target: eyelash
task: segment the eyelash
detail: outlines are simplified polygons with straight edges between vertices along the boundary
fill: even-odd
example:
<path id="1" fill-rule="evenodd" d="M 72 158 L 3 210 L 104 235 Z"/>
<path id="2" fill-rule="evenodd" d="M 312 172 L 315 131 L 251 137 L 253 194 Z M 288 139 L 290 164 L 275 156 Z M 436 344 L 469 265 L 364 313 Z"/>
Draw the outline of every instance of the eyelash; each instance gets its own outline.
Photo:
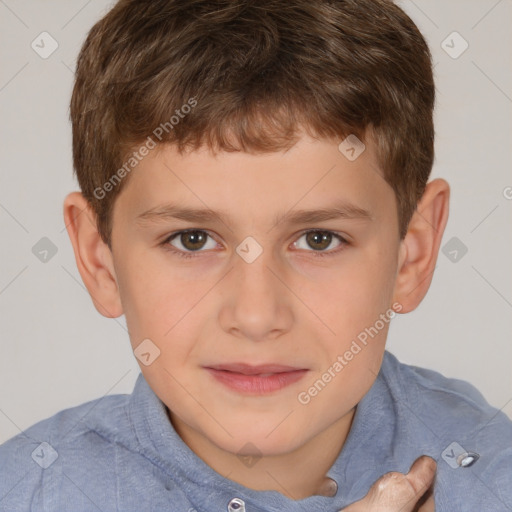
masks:
<path id="1" fill-rule="evenodd" d="M 171 252 L 183 258 L 188 259 L 196 257 L 198 253 L 205 252 L 200 250 L 196 251 L 190 251 L 186 252 L 175 248 L 168 243 L 180 235 L 189 232 L 197 232 L 206 233 L 210 238 L 214 239 L 207 231 L 198 229 L 189 229 L 176 232 L 167 237 L 164 241 L 159 244 L 166 250 Z M 299 236 L 297 240 L 303 236 L 313 232 L 314 233 L 327 233 L 338 239 L 341 244 L 338 248 L 330 251 L 306 251 L 314 253 L 314 257 L 320 257 L 333 256 L 344 250 L 345 246 L 349 244 L 349 242 L 341 236 L 334 232 L 328 230 L 314 229 L 310 229 L 302 232 Z"/>

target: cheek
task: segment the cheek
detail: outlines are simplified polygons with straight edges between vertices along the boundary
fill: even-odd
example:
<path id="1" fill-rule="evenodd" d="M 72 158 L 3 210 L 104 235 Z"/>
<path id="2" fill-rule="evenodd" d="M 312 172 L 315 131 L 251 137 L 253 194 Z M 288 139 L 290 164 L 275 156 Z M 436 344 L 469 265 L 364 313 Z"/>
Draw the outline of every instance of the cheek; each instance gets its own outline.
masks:
<path id="1" fill-rule="evenodd" d="M 351 254 L 347 255 L 337 270 L 330 270 L 325 275 L 324 283 L 319 285 L 319 276 L 310 282 L 305 296 L 311 298 L 312 308 L 338 338 L 338 348 L 340 340 L 349 341 L 365 328 L 374 324 L 381 314 L 389 310 L 392 300 L 395 271 L 393 251 L 379 251 L 377 247 L 369 247 L 362 250 L 354 250 Z"/>
<path id="2" fill-rule="evenodd" d="M 134 351 L 144 339 L 150 339 L 160 350 L 158 365 L 142 368 L 145 373 L 155 372 L 159 367 L 162 372 L 164 367 L 170 371 L 174 371 L 184 367 L 189 362 L 197 360 L 197 353 L 201 347 L 196 341 L 201 338 L 201 331 L 205 317 L 204 306 L 204 297 L 211 285 L 203 279 L 194 279 L 180 275 L 177 269 L 158 261 L 153 264 L 145 263 L 142 269 L 140 264 L 126 265 L 118 280 L 123 306 L 132 347 Z M 164 379 L 169 376 L 165 372 L 162 376 Z M 141 262 L 142 258 L 135 260 Z"/>
<path id="3" fill-rule="evenodd" d="M 137 344 L 140 339 L 147 338 L 164 341 L 165 335 L 179 319 L 184 314 L 182 310 L 187 303 L 185 290 L 190 290 L 190 287 L 181 286 L 172 273 L 167 272 L 160 266 L 152 264 L 142 255 L 126 258 L 122 262 L 121 268 L 117 271 L 118 285 L 126 321 L 133 344 Z"/>

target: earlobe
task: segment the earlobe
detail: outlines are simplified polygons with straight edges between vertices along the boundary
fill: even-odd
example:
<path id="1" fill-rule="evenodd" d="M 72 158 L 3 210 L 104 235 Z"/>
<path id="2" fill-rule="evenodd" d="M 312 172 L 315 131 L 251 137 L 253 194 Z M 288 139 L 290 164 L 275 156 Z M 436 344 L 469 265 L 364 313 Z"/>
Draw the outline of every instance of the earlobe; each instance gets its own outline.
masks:
<path id="1" fill-rule="evenodd" d="M 448 218 L 450 189 L 448 183 L 442 179 L 436 179 L 427 184 L 425 191 L 409 224 L 407 233 L 401 244 L 399 258 L 399 264 L 393 298 L 393 302 L 399 302 L 402 306 L 401 313 L 406 313 L 415 309 L 423 299 L 429 289 L 435 267 L 442 238 Z"/>
<path id="2" fill-rule="evenodd" d="M 83 281 L 93 301 L 95 307 L 104 317 L 115 318 L 123 314 L 111 251 L 101 238 L 96 226 L 95 215 L 90 205 L 81 193 L 73 192 L 66 197 L 64 203 L 64 220 L 73 248 L 77 266 Z"/>

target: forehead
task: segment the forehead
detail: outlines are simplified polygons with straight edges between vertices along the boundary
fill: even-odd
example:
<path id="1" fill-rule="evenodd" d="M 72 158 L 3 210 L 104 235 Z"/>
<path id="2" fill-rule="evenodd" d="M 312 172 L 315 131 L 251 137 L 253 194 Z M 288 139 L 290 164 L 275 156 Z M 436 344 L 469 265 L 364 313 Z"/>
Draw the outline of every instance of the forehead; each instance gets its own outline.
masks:
<path id="1" fill-rule="evenodd" d="M 343 140 L 313 139 L 305 135 L 289 150 L 271 153 L 213 152 L 206 147 L 180 154 L 175 146 L 168 145 L 150 153 L 138 164 L 117 200 L 120 209 L 133 221 L 148 221 L 178 211 L 189 210 L 189 219 L 217 221 L 227 218 L 234 223 L 238 217 L 246 222 L 248 214 L 253 221 L 259 220 L 275 224 L 284 218 L 285 212 L 298 211 L 329 205 L 340 210 L 343 216 L 355 218 L 371 217 L 383 199 L 395 198 L 392 190 L 385 180 L 377 162 L 374 144 L 370 139 L 361 153 L 361 147 L 354 147 L 360 154 L 354 159 L 346 157 L 347 142 L 339 146 Z M 296 213 L 295 220 L 301 222 L 300 213 Z"/>

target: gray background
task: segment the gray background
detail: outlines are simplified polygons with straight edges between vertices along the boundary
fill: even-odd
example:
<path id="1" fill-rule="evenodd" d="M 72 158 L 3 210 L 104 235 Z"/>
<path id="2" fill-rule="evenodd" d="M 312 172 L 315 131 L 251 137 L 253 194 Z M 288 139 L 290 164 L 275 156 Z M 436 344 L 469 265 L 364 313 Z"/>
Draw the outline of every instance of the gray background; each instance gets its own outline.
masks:
<path id="1" fill-rule="evenodd" d="M 77 270 L 62 215 L 62 202 L 67 192 L 79 189 L 72 175 L 71 138 L 68 109 L 77 54 L 88 30 L 112 5 L 104 0 L 74 1 L 32 1 L 0 0 L 0 67 L 1 151 L 0 224 L 2 232 L 0 278 L 0 442 L 58 411 L 107 394 L 130 393 L 139 370 L 129 344 L 123 316 L 116 320 L 103 318 L 95 310 Z M 440 256 L 430 291 L 418 310 L 393 320 L 387 346 L 400 360 L 472 382 L 492 404 L 512 416 L 512 269 L 511 210 L 512 206 L 511 145 L 512 70 L 511 59 L 511 0 L 405 0 L 399 3 L 410 14 L 428 40 L 434 56 L 438 95 L 436 113 L 436 160 L 432 177 L 445 177 L 452 187 L 451 213 L 442 245 L 450 244 Z M 40 42 L 44 30 L 58 42 L 57 50 L 44 60 L 31 47 L 32 41 Z M 43 263 L 32 251 L 43 236 L 49 239 L 58 251 Z M 462 256 L 461 243 L 468 249 Z M 51 48 L 46 38 L 44 50 Z M 470 46 L 460 55 L 465 43 Z"/>

